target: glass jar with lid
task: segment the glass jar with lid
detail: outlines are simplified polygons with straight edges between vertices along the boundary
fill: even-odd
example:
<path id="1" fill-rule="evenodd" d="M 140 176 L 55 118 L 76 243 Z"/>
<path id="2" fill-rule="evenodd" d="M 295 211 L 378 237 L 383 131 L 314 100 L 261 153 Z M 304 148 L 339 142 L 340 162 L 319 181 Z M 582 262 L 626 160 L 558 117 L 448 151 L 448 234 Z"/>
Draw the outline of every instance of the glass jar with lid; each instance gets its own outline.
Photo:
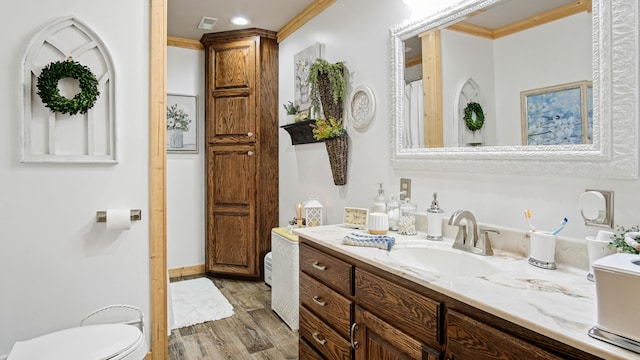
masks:
<path id="1" fill-rule="evenodd" d="M 408 198 L 399 206 L 400 214 L 398 221 L 398 233 L 404 235 L 417 235 L 416 223 L 417 209 L 417 205 L 411 202 L 409 198 Z"/>

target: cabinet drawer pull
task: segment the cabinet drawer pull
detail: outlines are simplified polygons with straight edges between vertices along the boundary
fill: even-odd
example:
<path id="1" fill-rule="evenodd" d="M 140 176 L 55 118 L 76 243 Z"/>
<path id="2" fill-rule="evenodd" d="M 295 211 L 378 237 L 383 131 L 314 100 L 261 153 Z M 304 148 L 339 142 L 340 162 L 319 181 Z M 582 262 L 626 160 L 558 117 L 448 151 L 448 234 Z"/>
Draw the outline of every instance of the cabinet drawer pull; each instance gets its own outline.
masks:
<path id="1" fill-rule="evenodd" d="M 250 156 L 254 155 L 254 152 L 253 151 L 249 151 L 248 150 L 247 155 Z"/>
<path id="2" fill-rule="evenodd" d="M 248 137 L 252 137 L 254 134 L 252 132 L 248 132 L 247 135 Z"/>
<path id="3" fill-rule="evenodd" d="M 312 335 L 315 341 L 319 343 L 320 345 L 324 345 L 325 344 L 327 340 L 325 339 L 320 339 L 317 332 L 314 332 Z"/>
<path id="4" fill-rule="evenodd" d="M 357 323 L 353 323 L 350 330 L 350 338 L 351 346 L 354 350 L 359 348 L 359 343 L 356 341 L 354 341 L 355 333 L 355 332 L 358 328 L 358 327 Z"/>
<path id="5" fill-rule="evenodd" d="M 317 296 L 313 296 L 312 299 L 314 302 L 320 306 L 324 306 L 323 307 L 327 304 L 326 303 L 325 301 L 321 301 L 319 297 Z"/>
<path id="6" fill-rule="evenodd" d="M 322 271 L 326 270 L 326 266 L 322 265 L 321 265 L 316 261 L 315 260 L 312 264 L 313 267 L 319 270 L 323 270 Z"/>

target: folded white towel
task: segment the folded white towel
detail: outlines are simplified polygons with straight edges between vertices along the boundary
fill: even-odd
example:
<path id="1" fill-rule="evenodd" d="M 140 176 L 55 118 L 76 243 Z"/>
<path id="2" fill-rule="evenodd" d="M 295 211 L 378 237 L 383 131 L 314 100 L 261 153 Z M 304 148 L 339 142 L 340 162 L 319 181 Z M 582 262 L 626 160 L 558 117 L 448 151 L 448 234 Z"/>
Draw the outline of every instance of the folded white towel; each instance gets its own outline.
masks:
<path id="1" fill-rule="evenodd" d="M 345 236 L 342 241 L 342 244 L 348 245 L 368 247 L 374 247 L 382 249 L 389 251 L 395 243 L 395 238 L 385 235 L 369 235 L 354 233 Z"/>

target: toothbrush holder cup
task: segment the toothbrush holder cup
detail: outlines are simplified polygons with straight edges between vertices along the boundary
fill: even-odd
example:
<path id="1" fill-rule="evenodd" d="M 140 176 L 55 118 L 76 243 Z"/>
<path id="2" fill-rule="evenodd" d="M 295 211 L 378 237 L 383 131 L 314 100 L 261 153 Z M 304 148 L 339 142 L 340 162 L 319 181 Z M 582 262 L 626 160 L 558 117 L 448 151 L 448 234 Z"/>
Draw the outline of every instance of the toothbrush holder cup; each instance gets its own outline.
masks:
<path id="1" fill-rule="evenodd" d="M 530 255 L 528 261 L 530 265 L 546 269 L 555 270 L 556 268 L 555 258 L 556 240 L 556 235 L 552 235 L 550 232 L 542 231 L 530 231 Z"/>

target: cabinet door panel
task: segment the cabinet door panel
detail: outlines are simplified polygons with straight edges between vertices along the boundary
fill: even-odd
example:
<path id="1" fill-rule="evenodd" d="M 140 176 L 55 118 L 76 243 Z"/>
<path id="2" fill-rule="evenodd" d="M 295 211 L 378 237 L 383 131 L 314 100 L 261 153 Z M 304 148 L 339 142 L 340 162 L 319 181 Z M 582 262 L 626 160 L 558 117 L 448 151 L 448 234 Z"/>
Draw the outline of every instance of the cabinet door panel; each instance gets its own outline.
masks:
<path id="1" fill-rule="evenodd" d="M 208 92 L 208 105 L 206 110 L 207 138 L 208 142 L 221 144 L 226 143 L 255 143 L 257 134 L 256 127 L 256 98 L 255 94 L 256 78 L 256 67 L 255 40 L 246 40 L 212 45 L 208 58 L 210 62 L 210 72 L 213 76 Z"/>
<path id="2" fill-rule="evenodd" d="M 488 325 L 479 322 L 455 311 L 449 311 L 447 315 L 447 357 L 456 360 L 520 359 L 537 360 L 551 360 L 562 359 L 536 346 L 502 332 Z"/>
<path id="3" fill-rule="evenodd" d="M 235 42 L 217 44 L 213 45 L 214 54 L 213 58 L 215 63 L 214 67 L 215 71 L 214 85 L 215 89 L 228 88 L 250 87 L 253 83 L 255 72 L 254 68 L 255 58 L 255 41 L 233 41 Z"/>
<path id="4" fill-rule="evenodd" d="M 432 360 L 437 360 L 441 358 L 440 353 L 434 349 L 430 349 L 419 341 L 392 326 L 369 312 L 364 310 L 356 305 L 355 314 L 355 324 L 357 324 L 354 337 L 357 342 L 357 347 L 354 352 L 356 360 L 378 359 L 393 360 L 421 360 L 425 359 Z"/>
<path id="5" fill-rule="evenodd" d="M 247 146 L 240 146 L 236 147 L 230 146 L 211 147 L 209 154 L 209 189 L 213 192 L 209 205 L 218 206 L 240 206 L 251 207 L 255 197 L 255 154 L 253 154 L 253 147 Z"/>
<path id="6" fill-rule="evenodd" d="M 255 194 L 253 190 L 255 186 L 255 157 L 248 153 L 254 148 L 250 146 L 209 146 L 208 151 L 208 165 L 207 169 L 208 189 L 207 218 L 208 216 L 206 267 L 208 271 L 219 274 L 226 274 L 242 276 L 256 276 L 259 272 L 259 256 L 255 236 Z"/>
<path id="7" fill-rule="evenodd" d="M 328 287 L 315 280 L 310 276 L 302 272 L 299 277 L 300 285 L 300 303 L 312 311 L 343 336 L 348 337 L 351 323 L 350 319 L 351 309 L 351 301 L 337 293 Z"/>

